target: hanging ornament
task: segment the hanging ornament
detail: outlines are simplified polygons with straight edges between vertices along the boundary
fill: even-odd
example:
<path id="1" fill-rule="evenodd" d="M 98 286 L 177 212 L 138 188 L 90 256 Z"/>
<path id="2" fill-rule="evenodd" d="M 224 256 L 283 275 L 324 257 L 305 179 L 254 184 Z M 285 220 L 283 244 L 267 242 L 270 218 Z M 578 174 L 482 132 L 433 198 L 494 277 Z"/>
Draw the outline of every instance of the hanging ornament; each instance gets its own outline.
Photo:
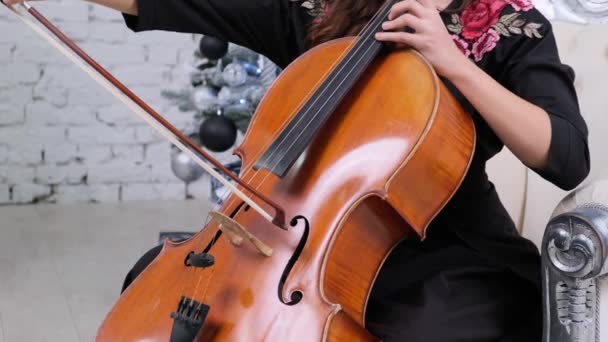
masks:
<path id="1" fill-rule="evenodd" d="M 199 50 L 202 55 L 212 60 L 216 60 L 221 58 L 227 53 L 228 49 L 228 42 L 222 40 L 217 38 L 208 36 L 205 36 L 201 38 L 199 45 Z"/>
<path id="2" fill-rule="evenodd" d="M 200 85 L 193 90 L 191 94 L 191 100 L 194 105 L 198 110 L 206 112 L 209 111 L 215 107 L 217 107 L 218 97 L 218 93 L 216 89 L 210 86 L 206 85 Z"/>
<path id="3" fill-rule="evenodd" d="M 175 176 L 187 184 L 188 184 L 197 180 L 203 175 L 204 171 L 202 168 L 185 153 L 174 148 L 173 147 L 171 154 L 171 168 Z"/>
<path id="4" fill-rule="evenodd" d="M 206 36 L 198 42 L 193 60 L 184 68 L 190 77 L 190 84 L 186 93 L 176 93 L 169 99 L 189 115 L 194 115 L 195 128 L 201 136 L 196 133 L 197 143 L 214 152 L 225 152 L 235 145 L 238 131 L 245 133 L 250 122 L 252 115 L 264 94 L 281 70 L 267 58 L 249 49 L 233 44 L 228 44 L 220 39 Z M 192 165 L 187 155 L 180 155 L 177 150 L 175 155 L 171 155 L 172 168 L 177 177 L 186 182 L 193 182 L 198 178 L 196 165 Z M 212 179 L 211 199 L 218 204 L 231 192 Z M 225 165 L 232 171 L 238 174 L 239 163 Z"/>
<path id="5" fill-rule="evenodd" d="M 262 69 L 256 64 L 258 63 L 242 62 L 241 64 L 244 68 L 249 76 L 259 77 L 261 75 L 262 71 Z"/>
<path id="6" fill-rule="evenodd" d="M 205 120 L 200 126 L 199 133 L 202 145 L 213 152 L 224 152 L 234 145 L 237 137 L 237 128 L 234 122 L 225 116 L 223 115 L 215 115 Z"/>
<path id="7" fill-rule="evenodd" d="M 240 86 L 246 83 L 247 79 L 247 71 L 243 65 L 237 62 L 234 62 L 227 65 L 224 69 L 222 74 L 224 81 L 228 86 L 235 87 Z"/>

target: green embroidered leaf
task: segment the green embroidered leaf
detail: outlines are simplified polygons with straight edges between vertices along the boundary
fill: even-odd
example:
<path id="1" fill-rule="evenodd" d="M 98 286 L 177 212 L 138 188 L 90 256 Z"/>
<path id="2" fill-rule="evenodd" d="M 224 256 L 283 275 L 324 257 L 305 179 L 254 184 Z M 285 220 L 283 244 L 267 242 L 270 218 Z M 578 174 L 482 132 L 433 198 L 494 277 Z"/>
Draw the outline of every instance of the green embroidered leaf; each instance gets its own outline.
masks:
<path id="1" fill-rule="evenodd" d="M 528 37 L 531 38 L 533 37 L 532 29 L 531 29 L 527 26 L 526 25 L 523 29 L 524 34 Z"/>
<path id="2" fill-rule="evenodd" d="M 451 16 L 451 20 L 453 24 L 460 24 L 460 16 L 459 18 L 458 14 L 453 13 Z"/>
<path id="3" fill-rule="evenodd" d="M 499 21 L 501 23 L 502 23 L 507 26 L 521 14 L 517 12 L 516 12 L 510 14 L 502 16 Z"/>
<path id="4" fill-rule="evenodd" d="M 510 35 L 510 34 L 506 26 L 500 22 L 493 25 L 491 26 L 500 34 L 509 37 Z"/>
<path id="5" fill-rule="evenodd" d="M 462 30 L 462 29 L 461 25 L 452 25 L 450 24 L 446 26 L 449 31 L 455 34 L 460 34 Z"/>

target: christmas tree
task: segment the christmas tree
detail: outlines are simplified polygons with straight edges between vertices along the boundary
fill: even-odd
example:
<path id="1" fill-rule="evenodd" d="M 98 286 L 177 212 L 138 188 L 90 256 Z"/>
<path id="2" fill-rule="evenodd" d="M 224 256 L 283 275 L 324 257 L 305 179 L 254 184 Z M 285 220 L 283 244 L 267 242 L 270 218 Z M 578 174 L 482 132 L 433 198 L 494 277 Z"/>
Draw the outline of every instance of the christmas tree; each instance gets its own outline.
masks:
<path id="1" fill-rule="evenodd" d="M 239 132 L 244 133 L 258 104 L 269 87 L 276 78 L 280 70 L 267 58 L 248 49 L 210 36 L 203 36 L 200 41 L 198 49 L 194 53 L 193 65 L 189 67 L 190 84 L 179 90 L 167 90 L 162 92 L 163 97 L 170 99 L 182 111 L 195 113 L 191 138 L 212 152 L 223 152 L 234 146 Z M 203 172 L 188 156 L 176 150 L 171 159 L 171 166 L 175 175 L 186 183 L 193 182 L 202 176 Z M 211 179 L 211 200 L 219 204 L 227 193 L 216 179 Z M 238 173 L 241 165 L 240 161 L 225 165 L 232 171 Z"/>

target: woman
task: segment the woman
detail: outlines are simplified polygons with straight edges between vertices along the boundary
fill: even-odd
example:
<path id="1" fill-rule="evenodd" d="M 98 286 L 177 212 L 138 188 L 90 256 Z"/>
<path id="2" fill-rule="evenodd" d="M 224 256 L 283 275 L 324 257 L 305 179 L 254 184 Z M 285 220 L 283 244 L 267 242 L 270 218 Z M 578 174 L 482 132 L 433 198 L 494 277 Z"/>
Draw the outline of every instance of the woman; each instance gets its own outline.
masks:
<path id="1" fill-rule="evenodd" d="M 526 165 L 562 189 L 574 189 L 587 175 L 590 169 L 586 125 L 580 114 L 573 84 L 573 71 L 559 60 L 551 25 L 532 5 L 530 0 L 454 0 L 404 0 L 393 5 L 390 15 L 376 39 L 416 48 L 426 57 L 473 118 L 476 126 L 478 142 L 471 167 L 461 187 L 448 205 L 432 223 L 425 241 L 404 241 L 392 254 L 383 268 L 372 293 L 367 310 L 367 329 L 386 341 L 541 341 L 540 257 L 534 245 L 518 235 L 513 222 L 502 205 L 485 172 L 485 163 L 505 145 Z M 384 0 L 92 0 L 125 13 L 126 24 L 135 31 L 158 30 L 200 33 L 231 41 L 258 51 L 284 67 L 309 48 L 331 39 L 357 34 L 383 4 Z M 158 247 L 146 254 L 135 266 L 126 279 L 126 287 L 158 253 Z M 21 0 L 5 0 L 12 4 Z"/>

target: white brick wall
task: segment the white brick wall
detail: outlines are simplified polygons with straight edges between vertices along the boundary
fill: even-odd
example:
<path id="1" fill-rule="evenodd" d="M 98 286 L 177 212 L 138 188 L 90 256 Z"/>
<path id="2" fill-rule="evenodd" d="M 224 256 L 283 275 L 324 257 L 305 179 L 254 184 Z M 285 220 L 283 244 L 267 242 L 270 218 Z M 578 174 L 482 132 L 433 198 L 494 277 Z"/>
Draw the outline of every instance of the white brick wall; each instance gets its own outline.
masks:
<path id="1" fill-rule="evenodd" d="M 171 173 L 169 144 L 157 135 L 136 116 L 20 22 L 12 18 L 4 7 L 0 5 L 0 32 L 11 32 L 0 36 L 0 204 L 89 201 L 96 202 L 160 198 L 169 199 L 208 196 L 208 178 L 204 177 L 188 188 Z M 197 45 L 198 38 L 187 34 L 156 32 L 136 34 L 127 29 L 118 13 L 80 0 L 38 2 L 35 6 L 69 35 L 88 53 L 180 129 L 192 128 L 192 114 L 180 112 L 160 96 L 161 90 L 171 87 L 187 86 L 183 65 L 190 57 Z"/>

